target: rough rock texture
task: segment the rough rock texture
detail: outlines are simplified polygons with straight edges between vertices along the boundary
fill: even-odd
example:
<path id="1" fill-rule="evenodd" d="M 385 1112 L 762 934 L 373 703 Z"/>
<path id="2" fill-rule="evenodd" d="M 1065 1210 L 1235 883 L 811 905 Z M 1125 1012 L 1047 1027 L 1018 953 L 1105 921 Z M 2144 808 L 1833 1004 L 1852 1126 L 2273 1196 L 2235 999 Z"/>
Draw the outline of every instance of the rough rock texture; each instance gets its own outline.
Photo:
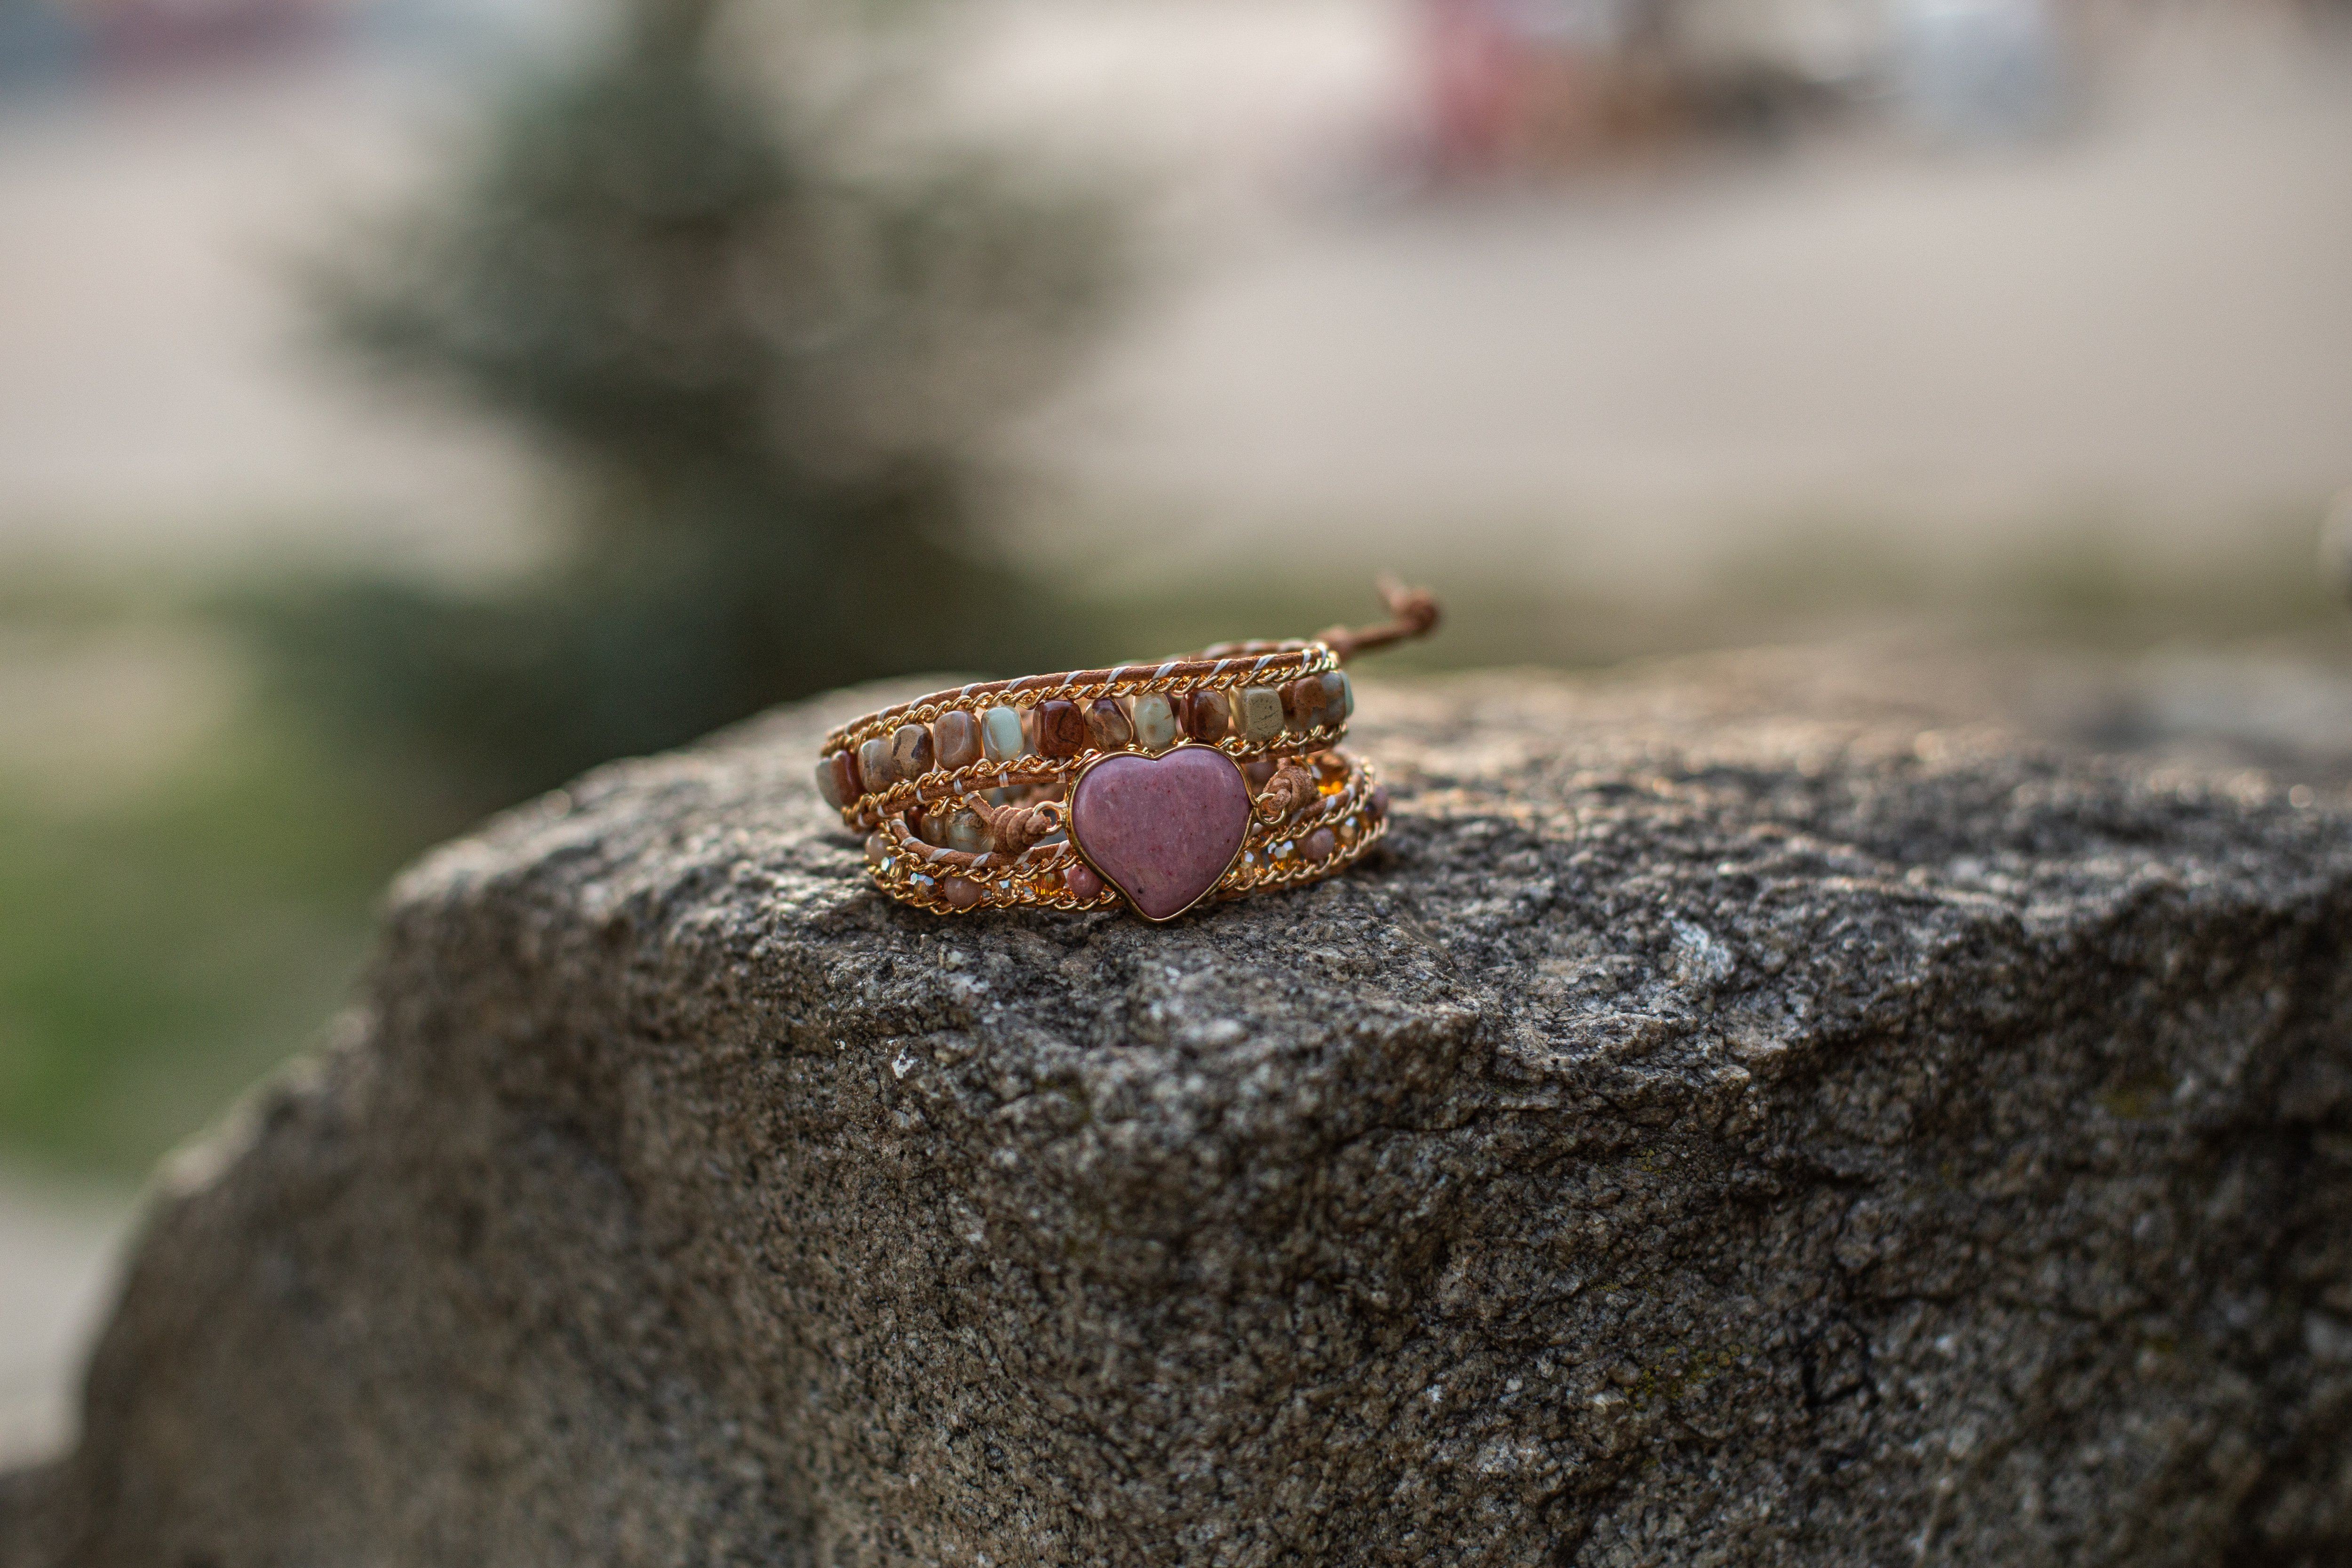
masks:
<path id="1" fill-rule="evenodd" d="M 806 783 L 813 741 L 858 697 L 781 714 L 694 752 L 608 770 L 430 858 L 397 888 L 379 964 L 333 1047 L 166 1184 L 120 1312 L 95 1359 L 80 1450 L 6 1487 L 0 1558 L 15 1565 L 633 1564 L 2320 1564 L 2352 1555 L 2352 829 L 2340 809 L 2262 780 L 2042 755 L 2002 735 L 1752 659 L 1580 686 L 1506 678 L 1367 691 L 1359 737 L 1399 788 L 1393 846 L 1349 879 L 1154 927 L 1117 916 L 937 919 L 880 901 Z"/>

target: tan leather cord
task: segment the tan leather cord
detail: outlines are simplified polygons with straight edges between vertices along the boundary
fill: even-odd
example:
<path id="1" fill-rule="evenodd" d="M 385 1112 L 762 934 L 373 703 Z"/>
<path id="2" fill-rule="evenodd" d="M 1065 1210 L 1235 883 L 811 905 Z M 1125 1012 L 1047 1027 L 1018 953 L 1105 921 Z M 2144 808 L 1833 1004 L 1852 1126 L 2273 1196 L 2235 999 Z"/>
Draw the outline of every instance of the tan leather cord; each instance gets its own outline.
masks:
<path id="1" fill-rule="evenodd" d="M 1343 626 L 1328 629 L 1314 639 L 1329 647 L 1343 664 L 1358 655 L 1429 634 L 1438 626 L 1442 616 L 1435 599 L 1427 590 L 1411 587 L 1391 575 L 1382 575 L 1376 585 L 1395 618 L 1376 626 L 1352 630 Z"/>

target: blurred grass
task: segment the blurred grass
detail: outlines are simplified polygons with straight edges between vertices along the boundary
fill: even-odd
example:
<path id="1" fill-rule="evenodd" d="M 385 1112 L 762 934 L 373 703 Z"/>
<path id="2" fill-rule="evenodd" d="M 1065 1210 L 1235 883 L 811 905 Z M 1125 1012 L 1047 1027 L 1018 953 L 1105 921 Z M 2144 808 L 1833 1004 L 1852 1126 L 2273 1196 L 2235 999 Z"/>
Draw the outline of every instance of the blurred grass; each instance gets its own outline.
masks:
<path id="1" fill-rule="evenodd" d="M 0 768 L 0 1152 L 59 1169 L 130 1174 L 210 1121 L 238 1090 L 314 1037 L 349 987 L 365 945 L 375 889 L 425 830 L 416 813 L 262 713 L 246 710 L 128 792 L 94 786 L 84 800 Z"/>

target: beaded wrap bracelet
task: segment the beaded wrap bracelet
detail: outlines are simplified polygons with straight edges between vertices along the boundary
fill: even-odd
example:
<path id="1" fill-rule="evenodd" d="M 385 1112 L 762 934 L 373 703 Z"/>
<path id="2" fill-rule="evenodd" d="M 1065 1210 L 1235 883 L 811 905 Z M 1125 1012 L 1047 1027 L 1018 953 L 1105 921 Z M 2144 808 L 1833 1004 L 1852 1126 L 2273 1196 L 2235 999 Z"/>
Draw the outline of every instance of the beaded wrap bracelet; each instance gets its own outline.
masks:
<path id="1" fill-rule="evenodd" d="M 1355 654 L 1430 631 L 1439 614 L 1428 594 L 1383 582 L 1395 620 L 1357 632 L 1337 627 L 1310 641 L 1231 643 L 1163 662 L 970 684 L 868 714 L 830 734 L 815 773 L 820 795 L 851 828 L 867 832 L 866 857 L 875 883 L 897 900 L 941 914 L 1023 906 L 1087 910 L 1125 903 L 1150 921 L 1171 920 L 1201 901 L 1318 881 L 1359 860 L 1387 831 L 1387 797 L 1370 766 L 1339 749 L 1355 699 L 1342 663 Z"/>

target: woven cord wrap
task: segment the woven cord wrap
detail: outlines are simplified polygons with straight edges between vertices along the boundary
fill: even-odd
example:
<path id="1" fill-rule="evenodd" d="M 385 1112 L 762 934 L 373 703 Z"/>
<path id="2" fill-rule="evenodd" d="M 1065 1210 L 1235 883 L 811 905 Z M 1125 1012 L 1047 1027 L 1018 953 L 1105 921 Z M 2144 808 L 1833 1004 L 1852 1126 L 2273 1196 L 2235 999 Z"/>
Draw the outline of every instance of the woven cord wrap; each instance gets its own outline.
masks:
<path id="1" fill-rule="evenodd" d="M 971 807 L 989 827 L 992 853 L 1016 858 L 1044 838 L 1063 828 L 1067 811 L 1058 801 L 1025 805 L 990 805 L 982 802 Z"/>
<path id="2" fill-rule="evenodd" d="M 1293 762 L 1286 762 L 1257 796 L 1255 808 L 1259 819 L 1270 823 L 1285 820 L 1318 797 L 1319 793 L 1314 775 Z"/>

